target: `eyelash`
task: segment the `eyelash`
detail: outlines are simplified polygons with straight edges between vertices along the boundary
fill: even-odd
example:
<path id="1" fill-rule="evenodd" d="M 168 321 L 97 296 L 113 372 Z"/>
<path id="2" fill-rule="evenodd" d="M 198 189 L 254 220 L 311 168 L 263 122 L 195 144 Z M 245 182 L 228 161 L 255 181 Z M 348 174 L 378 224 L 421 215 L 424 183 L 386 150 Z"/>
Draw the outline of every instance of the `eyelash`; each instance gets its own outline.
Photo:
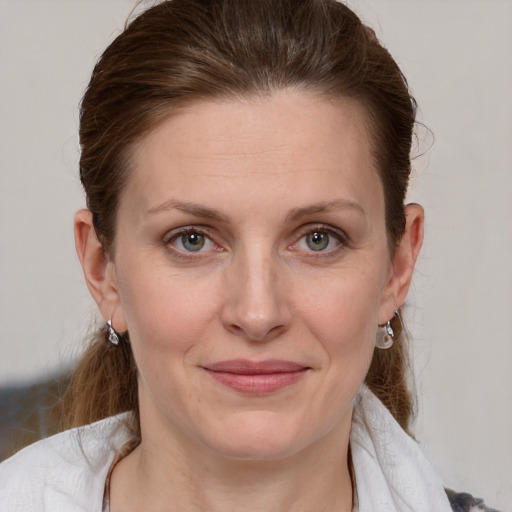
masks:
<path id="1" fill-rule="evenodd" d="M 290 246 L 293 250 L 297 250 L 297 245 L 306 237 L 315 233 L 320 233 L 327 234 L 330 239 L 336 240 L 337 246 L 331 249 L 315 251 L 314 250 L 304 251 L 307 253 L 307 257 L 316 259 L 337 256 L 340 251 L 347 247 L 349 243 L 349 239 L 345 232 L 341 230 L 325 224 L 310 224 L 303 227 L 299 232 L 299 239 Z"/>
<path id="2" fill-rule="evenodd" d="M 349 241 L 348 237 L 346 233 L 329 225 L 321 224 L 309 224 L 300 228 L 298 237 L 294 243 L 288 246 L 294 251 L 298 251 L 297 245 L 307 236 L 316 233 L 321 233 L 326 234 L 337 241 L 338 245 L 331 249 L 315 251 L 314 250 L 304 251 L 309 258 L 324 258 L 336 255 L 348 245 Z M 185 251 L 174 248 L 173 245 L 179 238 L 189 234 L 197 234 L 205 237 L 215 248 L 216 252 L 222 252 L 222 247 L 217 244 L 212 238 L 208 229 L 198 226 L 187 226 L 173 231 L 167 234 L 163 240 L 164 244 L 175 256 L 186 259 L 204 257 L 204 251 L 199 250 L 196 255 L 193 251 Z"/>
<path id="3" fill-rule="evenodd" d="M 183 251 L 172 247 L 173 243 L 182 237 L 191 234 L 195 234 L 203 236 L 212 244 L 214 245 L 217 252 L 221 252 L 222 248 L 212 239 L 207 229 L 200 226 L 189 226 L 174 230 L 166 235 L 163 241 L 168 250 L 173 252 L 173 255 L 185 259 L 198 258 L 203 256 L 204 251 L 197 251 L 197 255 L 192 251 Z"/>

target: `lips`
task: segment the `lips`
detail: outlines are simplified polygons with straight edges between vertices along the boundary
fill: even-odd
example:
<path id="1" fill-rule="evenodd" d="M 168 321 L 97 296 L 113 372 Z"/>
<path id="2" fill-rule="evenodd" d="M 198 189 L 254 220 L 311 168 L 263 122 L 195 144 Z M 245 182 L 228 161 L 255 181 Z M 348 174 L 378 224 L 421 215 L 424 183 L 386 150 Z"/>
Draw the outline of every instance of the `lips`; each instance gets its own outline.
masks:
<path id="1" fill-rule="evenodd" d="M 294 362 L 278 360 L 253 361 L 242 359 L 236 359 L 214 363 L 203 367 L 216 381 L 234 390 L 245 394 L 260 395 L 272 393 L 277 391 L 294 383 L 303 378 L 310 368 Z"/>

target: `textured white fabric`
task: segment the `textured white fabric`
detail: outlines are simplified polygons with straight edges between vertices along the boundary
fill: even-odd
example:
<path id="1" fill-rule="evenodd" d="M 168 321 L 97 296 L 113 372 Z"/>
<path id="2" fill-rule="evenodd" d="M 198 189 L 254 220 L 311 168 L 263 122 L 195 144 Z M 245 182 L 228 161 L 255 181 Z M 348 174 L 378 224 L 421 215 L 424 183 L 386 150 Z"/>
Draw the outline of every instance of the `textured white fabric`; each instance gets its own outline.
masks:
<path id="1" fill-rule="evenodd" d="M 355 403 L 350 442 L 357 492 L 358 507 L 360 512 L 452 512 L 451 508 L 442 483 L 431 465 L 416 442 L 404 432 L 389 412 L 366 386 L 362 386 Z"/>
<path id="2" fill-rule="evenodd" d="M 124 415 L 120 415 L 77 429 L 69 430 L 31 445 L 0 464 L 0 512 L 101 512 L 106 477 L 116 451 L 128 440 L 128 433 L 123 426 Z"/>
<path id="3" fill-rule="evenodd" d="M 119 415 L 82 428 L 67 431 L 29 446 L 0 465 L 0 512 L 101 512 L 106 477 L 116 452 L 128 439 L 128 433 L 123 426 L 124 415 Z M 356 399 L 350 443 L 356 482 L 358 504 L 355 509 L 361 512 L 452 512 L 441 482 L 415 442 L 402 430 L 387 410 L 364 385 Z"/>

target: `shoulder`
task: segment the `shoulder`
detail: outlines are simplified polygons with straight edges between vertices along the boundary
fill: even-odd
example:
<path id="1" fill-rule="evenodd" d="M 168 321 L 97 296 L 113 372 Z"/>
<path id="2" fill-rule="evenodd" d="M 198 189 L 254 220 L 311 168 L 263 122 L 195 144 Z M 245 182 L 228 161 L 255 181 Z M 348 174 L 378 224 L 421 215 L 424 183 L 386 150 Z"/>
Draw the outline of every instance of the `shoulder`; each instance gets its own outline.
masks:
<path id="1" fill-rule="evenodd" d="M 453 511 L 454 512 L 498 512 L 497 510 L 487 507 L 484 503 L 482 499 L 473 497 L 473 496 L 467 493 L 458 493 L 452 490 L 446 488 L 446 493 Z"/>
<path id="2" fill-rule="evenodd" d="M 96 422 L 87 426 L 69 430 L 33 444 L 0 464 L 0 509 L 4 512 L 40 511 L 65 512 L 101 510 L 105 478 L 116 451 L 127 439 L 128 434 L 124 425 L 125 414 Z"/>

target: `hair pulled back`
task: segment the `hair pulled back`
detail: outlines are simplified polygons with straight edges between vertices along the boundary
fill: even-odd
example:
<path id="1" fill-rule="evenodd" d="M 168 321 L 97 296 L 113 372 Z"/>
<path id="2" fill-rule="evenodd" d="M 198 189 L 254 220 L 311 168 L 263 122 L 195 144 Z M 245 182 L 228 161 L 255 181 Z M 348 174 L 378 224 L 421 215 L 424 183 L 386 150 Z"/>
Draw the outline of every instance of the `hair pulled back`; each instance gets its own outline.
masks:
<path id="1" fill-rule="evenodd" d="M 80 123 L 80 175 L 98 237 L 110 258 L 114 257 L 117 206 L 130 168 L 130 152 L 137 141 L 178 109 L 197 100 L 268 95 L 275 91 L 290 88 L 314 92 L 329 99 L 352 98 L 364 107 L 372 139 L 372 149 L 384 191 L 386 224 L 390 251 L 394 250 L 405 228 L 404 203 L 410 171 L 410 155 L 416 105 L 408 90 L 407 83 L 396 63 L 371 30 L 345 5 L 334 0 L 173 0 L 160 3 L 135 18 L 104 52 L 96 66 L 81 104 Z M 104 331 L 99 331 L 78 365 L 68 395 L 70 425 L 84 424 L 124 411 L 134 411 L 134 431 L 138 435 L 137 371 L 129 343 L 125 342 L 117 349 L 106 347 Z M 388 351 L 375 350 L 366 382 L 406 430 L 413 409 L 407 385 L 406 351 L 399 316 L 393 320 L 395 343 Z"/>

